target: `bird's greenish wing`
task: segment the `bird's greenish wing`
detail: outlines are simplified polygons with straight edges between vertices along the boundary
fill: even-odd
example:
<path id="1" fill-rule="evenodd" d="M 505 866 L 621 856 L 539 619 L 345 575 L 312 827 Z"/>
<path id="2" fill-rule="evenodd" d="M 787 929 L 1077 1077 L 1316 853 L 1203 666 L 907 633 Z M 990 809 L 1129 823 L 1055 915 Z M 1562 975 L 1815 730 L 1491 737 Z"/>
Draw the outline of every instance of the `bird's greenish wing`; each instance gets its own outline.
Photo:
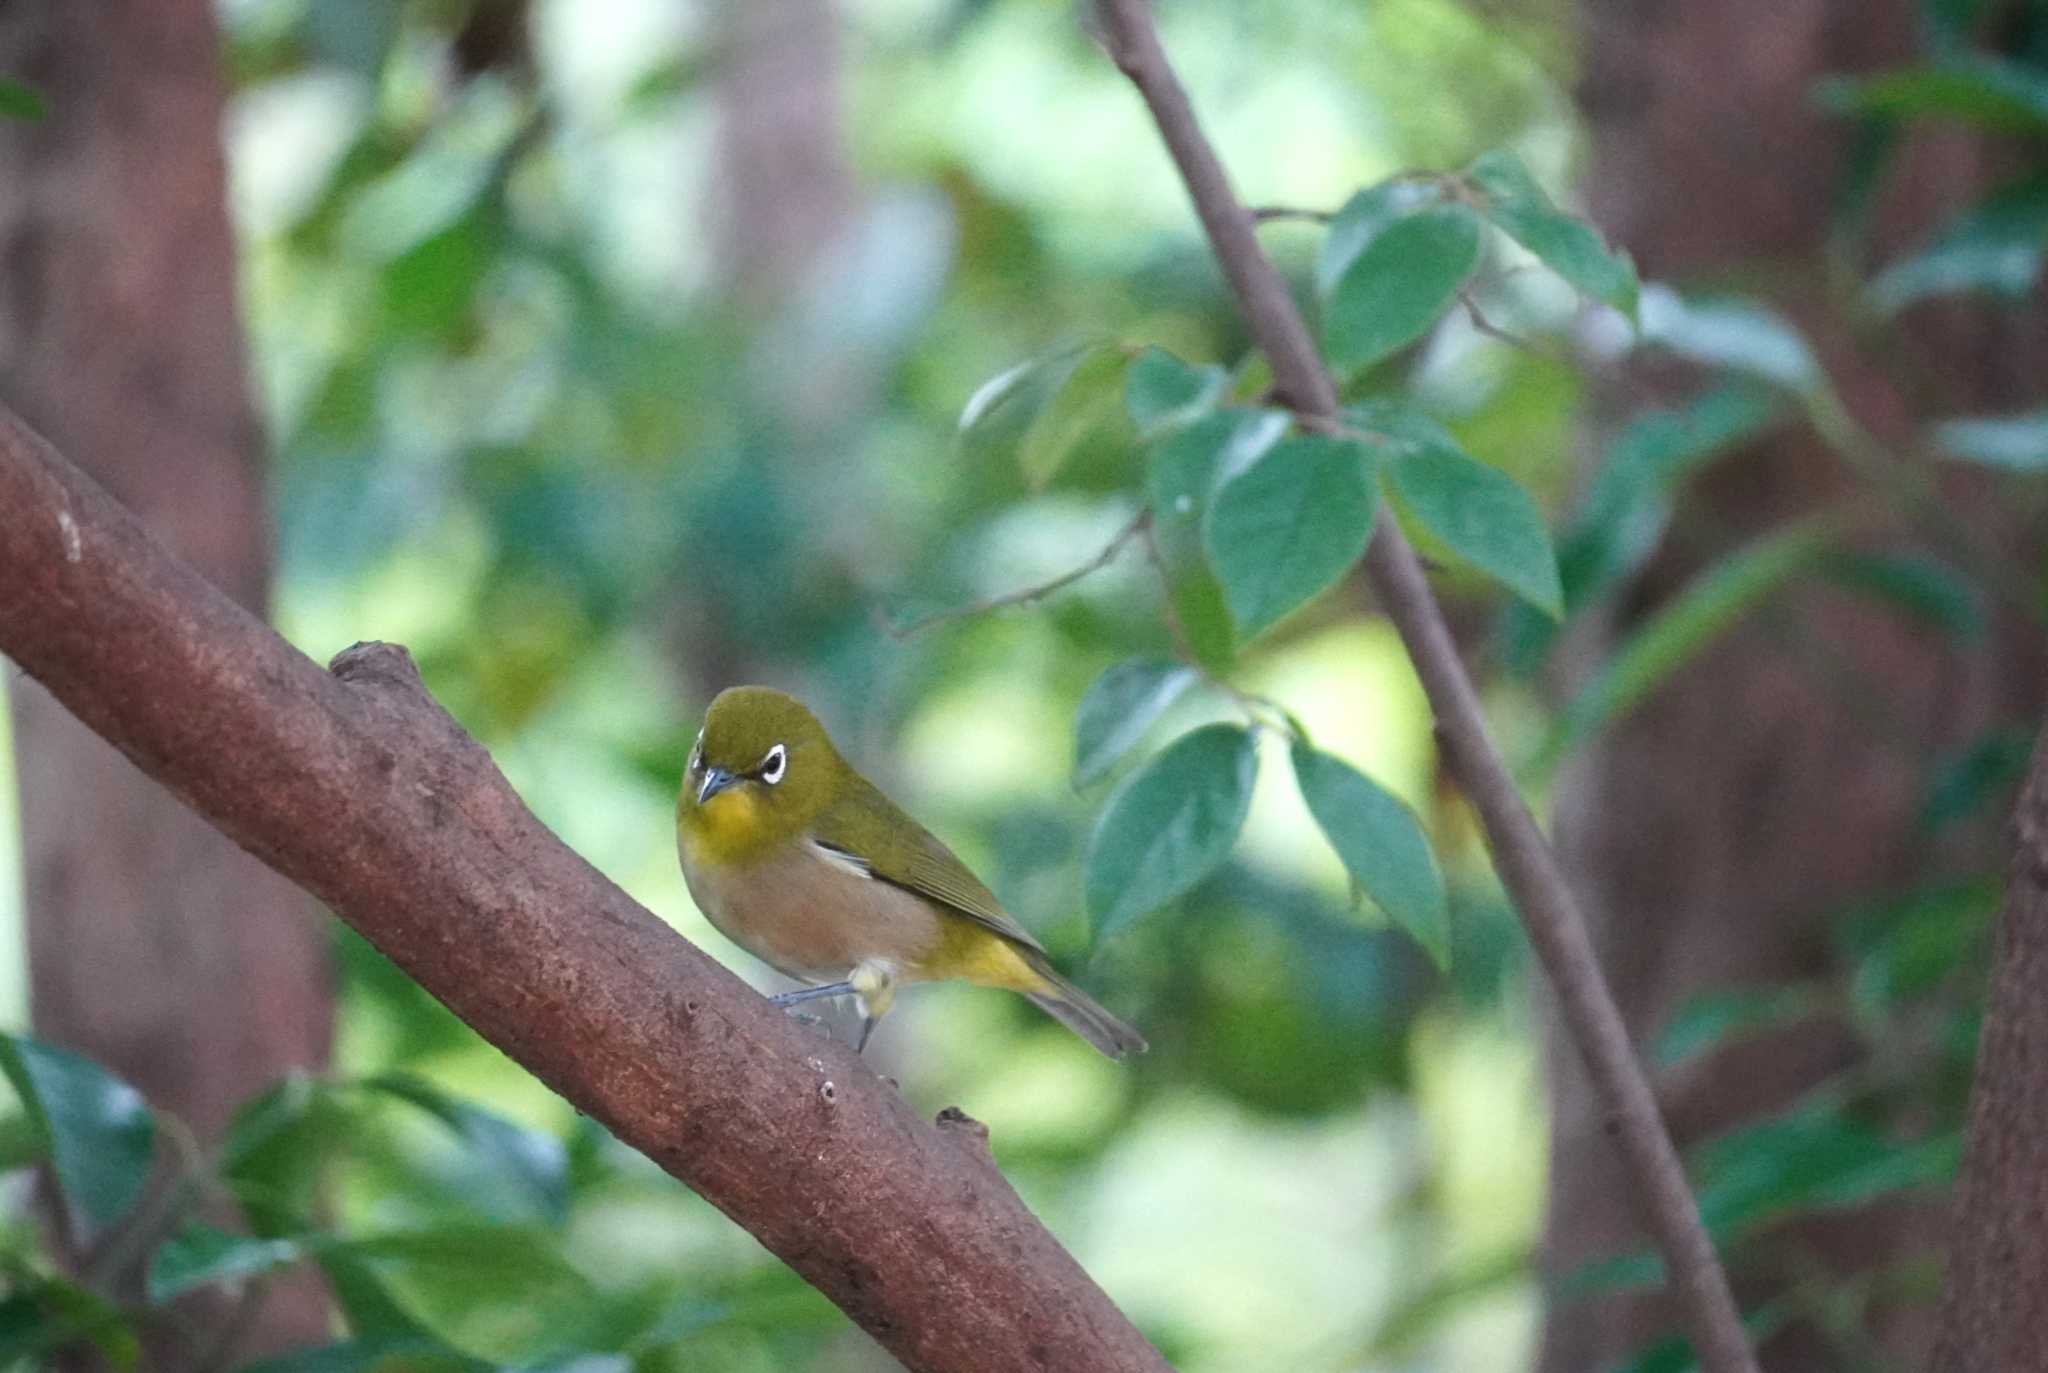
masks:
<path id="1" fill-rule="evenodd" d="M 1000 905 L 996 897 L 948 847 L 864 779 L 854 778 L 843 796 L 814 821 L 810 829 L 814 840 L 865 866 L 875 879 L 889 882 L 977 921 L 1007 939 L 1043 954 L 1041 943 Z"/>

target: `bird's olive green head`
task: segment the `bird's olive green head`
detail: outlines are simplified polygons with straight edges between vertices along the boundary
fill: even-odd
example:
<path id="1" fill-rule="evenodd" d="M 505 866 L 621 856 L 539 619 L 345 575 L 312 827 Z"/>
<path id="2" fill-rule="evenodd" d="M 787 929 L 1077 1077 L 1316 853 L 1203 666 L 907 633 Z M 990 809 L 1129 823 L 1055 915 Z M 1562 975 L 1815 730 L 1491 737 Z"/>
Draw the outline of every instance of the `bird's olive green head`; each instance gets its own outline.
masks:
<path id="1" fill-rule="evenodd" d="M 685 772 L 678 821 L 703 832 L 720 850 L 741 851 L 789 838 L 799 832 L 833 800 L 847 769 L 820 723 L 797 699 L 768 687 L 730 687 L 713 700 Z"/>

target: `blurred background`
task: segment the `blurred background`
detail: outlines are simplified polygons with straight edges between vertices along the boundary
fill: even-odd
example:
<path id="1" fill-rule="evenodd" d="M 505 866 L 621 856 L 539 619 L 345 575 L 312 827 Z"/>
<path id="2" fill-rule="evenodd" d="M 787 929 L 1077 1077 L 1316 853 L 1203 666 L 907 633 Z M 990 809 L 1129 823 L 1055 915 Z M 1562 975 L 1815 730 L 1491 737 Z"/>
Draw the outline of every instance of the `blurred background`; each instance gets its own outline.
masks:
<path id="1" fill-rule="evenodd" d="M 1042 580 L 1088 559 L 1138 508 L 1141 471 L 1127 422 L 1093 424 L 1056 481 L 1029 484 L 1002 435 L 960 441 L 961 408 L 991 375 L 1076 339 L 1103 337 L 1239 367 L 1247 341 L 1147 118 L 1064 4 L 1046 0 L 196 0 L 47 3 L 0 14 L 0 178 L 0 396 L 316 660 L 361 639 L 399 640 L 544 821 L 653 910 L 764 988 L 773 980 L 692 909 L 673 856 L 673 791 L 706 701 L 728 683 L 772 682 L 814 705 L 852 759 L 965 856 L 1074 975 L 1149 1035 L 1149 1054 L 1114 1065 L 1016 999 L 947 986 L 908 995 L 868 1053 L 924 1112 L 954 1103 L 989 1124 L 1006 1175 L 1116 1301 L 1183 1370 L 1685 1368 L 1620 1171 L 1463 805 L 1438 768 L 1420 688 L 1362 581 L 1350 580 L 1220 667 L 1416 808 L 1452 894 L 1445 969 L 1355 901 L 1273 751 L 1233 862 L 1175 905 L 1100 940 L 1083 912 L 1079 858 L 1107 787 L 1073 788 L 1074 708 L 1089 680 L 1121 657 L 1174 651 L 1156 588 L 1132 555 L 1046 602 L 896 634 L 891 626 Z M 1466 308 L 1354 388 L 1407 395 L 1537 495 L 1558 546 L 1569 614 L 1558 624 L 1447 563 L 1439 582 L 1508 754 L 1559 839 L 1773 1369 L 1905 1369 L 1924 1351 L 2002 863 L 1999 834 L 2041 707 L 2048 221 L 2048 16 L 2023 0 L 1855 0 L 1646 7 L 1622 0 L 1162 0 L 1164 39 L 1249 203 L 1333 211 L 1363 184 L 1508 147 L 1636 257 L 1647 285 L 1638 330 L 1493 243 Z M 889 1360 L 740 1230 L 505 1061 L 368 948 L 184 813 L 14 672 L 0 745 L 0 976 L 6 1020 L 134 1082 L 215 1212 L 126 1289 L 105 1249 L 43 1226 L 25 1188 L 7 1232 L 0 1355 L 32 1362 L 80 1340 L 155 1368 L 222 1367 L 338 1340 L 281 1368 L 876 1369 Z M 1291 219 L 1261 231 L 1308 296 L 1322 229 Z M 1232 713 L 1198 689 L 1159 731 Z M 224 1235 L 286 1237 L 258 1258 Z"/>

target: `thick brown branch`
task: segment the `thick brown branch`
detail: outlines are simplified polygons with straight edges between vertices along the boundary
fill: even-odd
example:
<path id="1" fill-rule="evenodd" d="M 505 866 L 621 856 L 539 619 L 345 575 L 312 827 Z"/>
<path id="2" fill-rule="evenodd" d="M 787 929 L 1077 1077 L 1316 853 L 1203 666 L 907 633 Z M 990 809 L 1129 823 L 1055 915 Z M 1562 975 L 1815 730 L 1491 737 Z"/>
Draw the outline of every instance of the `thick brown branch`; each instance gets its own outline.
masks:
<path id="1" fill-rule="evenodd" d="M 1559 865 L 1486 730 L 1480 702 L 1411 545 L 1383 514 L 1366 561 L 1381 602 L 1398 629 L 1429 697 L 1449 762 L 1482 821 L 1495 862 L 1557 994 L 1560 1009 L 1613 1121 L 1652 1230 L 1685 1308 L 1700 1363 L 1714 1373 L 1754 1373 L 1755 1366 L 1729 1285 L 1701 1220 L 1679 1160 Z M 1239 202 L 1158 40 L 1146 0 L 1099 0 L 1100 26 L 1111 57 L 1137 88 L 1156 122 L 1282 394 L 1306 424 L 1321 427 L 1335 423 L 1339 394 L 1283 281 L 1257 241 L 1253 217 Z"/>
<path id="2" fill-rule="evenodd" d="M 742 1224 L 914 1370 L 1164 1369 L 1163 1361 L 975 1151 L 920 1119 L 850 1051 L 790 1021 L 568 850 L 525 807 L 484 752 L 427 694 L 404 649 L 369 643 L 340 654 L 330 676 L 161 548 L 120 505 L 0 408 L 0 650 L 138 765 L 254 854 L 306 887 L 493 1043 Z"/>
<path id="3" fill-rule="evenodd" d="M 1949 1277 L 1943 1297 L 1939 1343 L 1930 1367 L 1988 1373 L 2035 1373 L 2048 1366 L 2048 1131 L 2048 1002 L 2042 991 L 2048 984 L 2048 732 L 2037 742 L 2028 780 L 2014 821 L 2015 847 L 1998 937 L 1990 1005 L 1985 1016 L 1972 1092 L 1965 1154 L 1959 1178 L 1950 1239 Z"/>

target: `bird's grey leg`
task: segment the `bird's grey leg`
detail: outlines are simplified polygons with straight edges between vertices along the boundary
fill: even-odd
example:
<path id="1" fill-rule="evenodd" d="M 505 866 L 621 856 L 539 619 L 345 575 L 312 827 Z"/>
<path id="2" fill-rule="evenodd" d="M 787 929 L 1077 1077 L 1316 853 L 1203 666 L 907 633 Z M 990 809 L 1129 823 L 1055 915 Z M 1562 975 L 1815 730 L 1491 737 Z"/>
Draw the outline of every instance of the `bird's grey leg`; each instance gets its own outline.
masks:
<path id="1" fill-rule="evenodd" d="M 777 1007 L 788 1008 L 815 999 L 857 994 L 858 990 L 851 981 L 840 981 L 795 990 L 775 995 L 769 998 Z"/>

